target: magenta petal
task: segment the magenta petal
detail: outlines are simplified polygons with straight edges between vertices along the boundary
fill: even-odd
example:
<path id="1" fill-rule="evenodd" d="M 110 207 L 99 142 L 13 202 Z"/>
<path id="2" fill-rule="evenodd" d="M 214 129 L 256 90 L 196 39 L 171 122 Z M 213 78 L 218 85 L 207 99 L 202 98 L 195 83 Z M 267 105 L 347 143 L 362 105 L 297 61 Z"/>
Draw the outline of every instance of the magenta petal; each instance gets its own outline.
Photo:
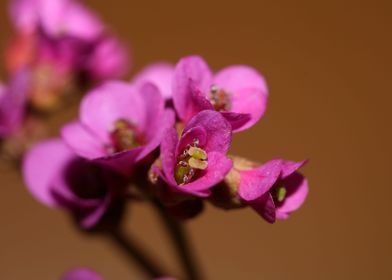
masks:
<path id="1" fill-rule="evenodd" d="M 234 93 L 243 89 L 248 88 L 252 88 L 259 89 L 266 95 L 268 95 L 267 85 L 263 76 L 256 70 L 248 66 L 242 65 L 235 65 L 223 69 L 216 74 L 212 83 L 230 92 Z"/>
<path id="2" fill-rule="evenodd" d="M 23 169 L 22 167 L 25 182 L 27 187 L 31 193 L 37 200 L 46 205 L 51 207 L 58 206 L 58 205 L 51 192 L 52 182 L 57 175 L 69 161 L 73 159 L 75 156 L 60 139 L 52 139 L 40 143 L 32 148 L 25 156 L 23 163 Z"/>
<path id="3" fill-rule="evenodd" d="M 249 201 L 256 200 L 267 192 L 268 192 L 278 179 L 280 175 L 282 162 L 281 160 L 272 160 L 261 166 L 255 169 L 247 170 L 240 171 L 241 178 L 240 180 L 239 195 L 243 200 Z"/>
<path id="4" fill-rule="evenodd" d="M 142 98 L 129 83 L 112 81 L 106 83 L 92 91 L 85 96 L 82 101 L 80 111 L 80 118 L 81 122 L 103 141 L 108 144 L 109 140 L 109 133 L 113 128 L 113 124 L 119 119 L 124 119 L 130 121 L 138 126 L 141 123 L 145 123 L 144 112 L 144 103 Z"/>
<path id="5" fill-rule="evenodd" d="M 79 268 L 71 271 L 62 276 L 61 280 L 103 280 L 103 278 L 97 273 L 89 269 L 85 268 Z"/>
<path id="6" fill-rule="evenodd" d="M 265 194 L 255 200 L 246 202 L 256 211 L 256 212 L 268 222 L 273 224 L 276 220 L 276 211 L 274 202 L 272 197 L 270 193 L 265 193 Z"/>
<path id="7" fill-rule="evenodd" d="M 233 165 L 232 161 L 223 154 L 218 152 L 208 152 L 208 166 L 207 168 L 199 178 L 192 182 L 181 186 L 176 186 L 177 191 L 184 192 L 197 196 L 202 197 L 206 197 L 210 195 L 210 188 L 211 188 L 223 180 L 224 178 L 231 169 Z"/>
<path id="8" fill-rule="evenodd" d="M 63 139 L 70 148 L 78 155 L 85 158 L 89 159 L 93 159 L 105 156 L 106 152 L 104 148 L 104 143 L 100 139 L 96 137 L 89 131 L 81 123 L 77 122 L 73 122 L 64 126 L 61 130 L 61 135 Z"/>
<path id="9" fill-rule="evenodd" d="M 307 160 L 300 161 L 298 162 L 282 160 L 282 172 L 281 177 L 284 178 L 285 178 L 291 175 L 292 174 L 307 163 Z"/>
<path id="10" fill-rule="evenodd" d="M 292 212 L 298 209 L 304 202 L 308 194 L 308 183 L 307 179 L 302 176 L 302 175 L 298 173 L 294 173 L 288 177 L 283 181 L 287 191 L 286 197 L 282 204 L 277 208 L 278 214 L 287 214 Z"/>
<path id="11" fill-rule="evenodd" d="M 160 158 L 161 159 L 164 178 L 163 178 L 168 184 L 173 186 L 177 184 L 174 178 L 174 168 L 176 164 L 176 148 L 178 141 L 177 131 L 173 128 L 166 130 L 160 146 L 161 151 Z"/>
<path id="12" fill-rule="evenodd" d="M 244 88 L 231 93 L 231 100 L 232 104 L 230 111 L 238 113 L 247 114 L 251 115 L 251 119 L 246 123 L 240 127 L 236 128 L 235 132 L 242 131 L 252 126 L 257 122 L 258 122 L 265 112 L 267 105 L 267 94 L 261 90 L 257 88 Z"/>
<path id="13" fill-rule="evenodd" d="M 208 152 L 212 151 L 216 152 L 220 152 L 226 154 L 230 146 L 232 137 L 232 133 L 231 126 L 223 116 L 219 112 L 208 110 L 206 110 L 199 113 L 193 117 L 185 128 L 183 133 L 185 134 L 186 132 L 194 127 L 200 126 L 203 127 L 206 132 L 206 144 L 202 147 Z"/>
<path id="14" fill-rule="evenodd" d="M 173 100 L 175 108 L 178 114 L 182 120 L 186 120 L 191 114 L 188 112 L 193 109 L 190 106 L 190 101 L 192 98 L 192 90 L 196 88 L 198 90 L 205 95 L 211 85 L 212 78 L 212 74 L 207 64 L 201 57 L 197 56 L 190 56 L 184 58 L 180 60 L 176 66 L 174 73 L 173 84 Z"/>
<path id="15" fill-rule="evenodd" d="M 168 63 L 156 63 L 147 66 L 140 71 L 135 77 L 132 82 L 134 85 L 138 86 L 146 82 L 150 82 L 156 85 L 165 99 L 168 99 L 172 97 L 172 82 L 174 71 L 174 66 Z"/>
<path id="16" fill-rule="evenodd" d="M 239 130 L 251 121 L 251 115 L 249 114 L 245 114 L 229 112 L 221 112 L 221 113 L 230 124 L 231 125 L 234 132 Z"/>

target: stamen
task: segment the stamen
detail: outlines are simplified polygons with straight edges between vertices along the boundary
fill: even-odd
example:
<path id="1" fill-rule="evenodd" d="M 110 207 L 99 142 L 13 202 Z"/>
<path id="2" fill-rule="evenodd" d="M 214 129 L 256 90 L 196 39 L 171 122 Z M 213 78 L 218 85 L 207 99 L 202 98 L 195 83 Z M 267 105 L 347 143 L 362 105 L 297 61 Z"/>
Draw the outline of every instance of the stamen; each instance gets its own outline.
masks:
<path id="1" fill-rule="evenodd" d="M 186 184 L 192 181 L 193 177 L 197 176 L 198 171 L 204 170 L 208 167 L 207 154 L 204 150 L 198 147 L 199 141 L 198 139 L 194 139 L 193 146 L 187 145 L 183 152 L 179 155 L 176 167 L 175 166 L 174 176 L 177 184 L 182 185 Z"/>
<path id="2" fill-rule="evenodd" d="M 205 170 L 208 166 L 208 162 L 203 160 L 201 160 L 191 157 L 189 160 L 189 166 L 192 168 L 201 170 Z"/>
<path id="3" fill-rule="evenodd" d="M 207 159 L 207 153 L 203 150 L 200 148 L 195 147 L 191 147 L 188 151 L 188 154 L 192 157 L 196 159 L 205 160 Z"/>

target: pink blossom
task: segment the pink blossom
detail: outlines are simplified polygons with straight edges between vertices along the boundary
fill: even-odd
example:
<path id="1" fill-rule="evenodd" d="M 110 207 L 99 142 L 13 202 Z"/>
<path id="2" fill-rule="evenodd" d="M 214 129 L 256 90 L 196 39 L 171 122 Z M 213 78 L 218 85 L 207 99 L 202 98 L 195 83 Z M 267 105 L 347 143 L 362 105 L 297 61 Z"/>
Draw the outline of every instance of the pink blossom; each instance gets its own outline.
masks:
<path id="1" fill-rule="evenodd" d="M 264 78 L 254 69 L 250 67 L 242 65 L 231 66 L 223 69 L 214 75 L 204 60 L 198 56 L 189 56 L 180 60 L 176 66 L 173 82 L 173 97 L 174 105 L 178 114 L 182 121 L 186 123 L 199 111 L 209 109 L 219 111 L 231 124 L 234 132 L 245 130 L 253 125 L 261 118 L 265 111 L 268 92 Z"/>
<path id="2" fill-rule="evenodd" d="M 135 164 L 143 159 L 159 146 L 165 130 L 174 125 L 174 115 L 172 111 L 164 108 L 164 101 L 157 87 L 150 83 L 146 83 L 140 88 L 124 82 L 112 81 L 104 84 L 88 93 L 81 102 L 79 120 L 68 124 L 62 130 L 62 137 L 75 153 L 82 157 L 96 161 L 124 174 L 130 174 Z"/>

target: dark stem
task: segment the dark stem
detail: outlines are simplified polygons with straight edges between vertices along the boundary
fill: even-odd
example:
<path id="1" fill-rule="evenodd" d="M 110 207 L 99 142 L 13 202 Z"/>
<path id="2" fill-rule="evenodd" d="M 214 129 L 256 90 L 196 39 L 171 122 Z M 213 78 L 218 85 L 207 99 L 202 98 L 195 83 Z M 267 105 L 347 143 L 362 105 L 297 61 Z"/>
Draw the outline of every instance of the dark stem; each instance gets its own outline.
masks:
<path id="1" fill-rule="evenodd" d="M 136 240 L 129 236 L 125 236 L 124 232 L 120 229 L 116 229 L 108 232 L 108 235 L 113 242 L 129 259 L 137 264 L 141 268 L 148 279 L 160 277 L 167 275 L 163 269 L 155 262 L 152 260 L 151 256 L 147 255 L 144 249 Z"/>
<path id="2" fill-rule="evenodd" d="M 197 268 L 195 259 L 184 228 L 182 224 L 180 223 L 168 213 L 166 209 L 159 200 L 153 198 L 152 202 L 160 216 L 170 234 L 171 239 L 175 246 L 179 257 L 186 274 L 188 280 L 200 280 L 201 277 Z"/>

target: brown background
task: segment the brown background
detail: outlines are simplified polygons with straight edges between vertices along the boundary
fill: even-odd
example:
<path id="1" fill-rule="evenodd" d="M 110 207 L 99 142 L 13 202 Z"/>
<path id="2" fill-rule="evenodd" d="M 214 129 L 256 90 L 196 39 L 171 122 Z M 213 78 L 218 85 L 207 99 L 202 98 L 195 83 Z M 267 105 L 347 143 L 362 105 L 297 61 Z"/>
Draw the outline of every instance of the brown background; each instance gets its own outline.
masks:
<path id="1" fill-rule="evenodd" d="M 209 207 L 203 215 L 187 224 L 206 279 L 391 279 L 392 267 L 390 201 L 392 193 L 391 174 L 391 122 L 392 8 L 391 1 L 259 1 L 134 1 L 124 0 L 96 1 L 88 1 L 122 37 L 132 43 L 134 58 L 134 73 L 147 63 L 160 59 L 175 62 L 182 56 L 194 53 L 203 55 L 215 70 L 234 63 L 250 64 L 261 70 L 267 78 L 270 88 L 269 109 L 263 120 L 253 129 L 235 136 L 232 152 L 261 161 L 276 157 L 282 157 L 295 160 L 310 158 L 310 163 L 304 170 L 310 181 L 310 194 L 304 207 L 287 221 L 272 226 L 264 222 L 250 209 L 228 212 Z M 64 213 L 47 209 L 34 201 L 24 188 L 21 179 L 16 172 L 2 168 L 1 173 L 0 216 L 0 280 L 29 279 L 56 280 L 62 271 L 74 266 L 85 265 L 96 269 L 108 279 L 140 279 L 137 268 L 129 265 L 107 240 L 100 238 L 89 238 L 75 231 Z M 177 269 L 157 219 L 152 210 L 146 205 L 134 205 L 128 217 L 128 230 L 136 235 L 172 268 Z M 6 2 L 2 0 L 0 14 L 0 37 L 2 45 L 10 31 L 6 21 Z"/>

